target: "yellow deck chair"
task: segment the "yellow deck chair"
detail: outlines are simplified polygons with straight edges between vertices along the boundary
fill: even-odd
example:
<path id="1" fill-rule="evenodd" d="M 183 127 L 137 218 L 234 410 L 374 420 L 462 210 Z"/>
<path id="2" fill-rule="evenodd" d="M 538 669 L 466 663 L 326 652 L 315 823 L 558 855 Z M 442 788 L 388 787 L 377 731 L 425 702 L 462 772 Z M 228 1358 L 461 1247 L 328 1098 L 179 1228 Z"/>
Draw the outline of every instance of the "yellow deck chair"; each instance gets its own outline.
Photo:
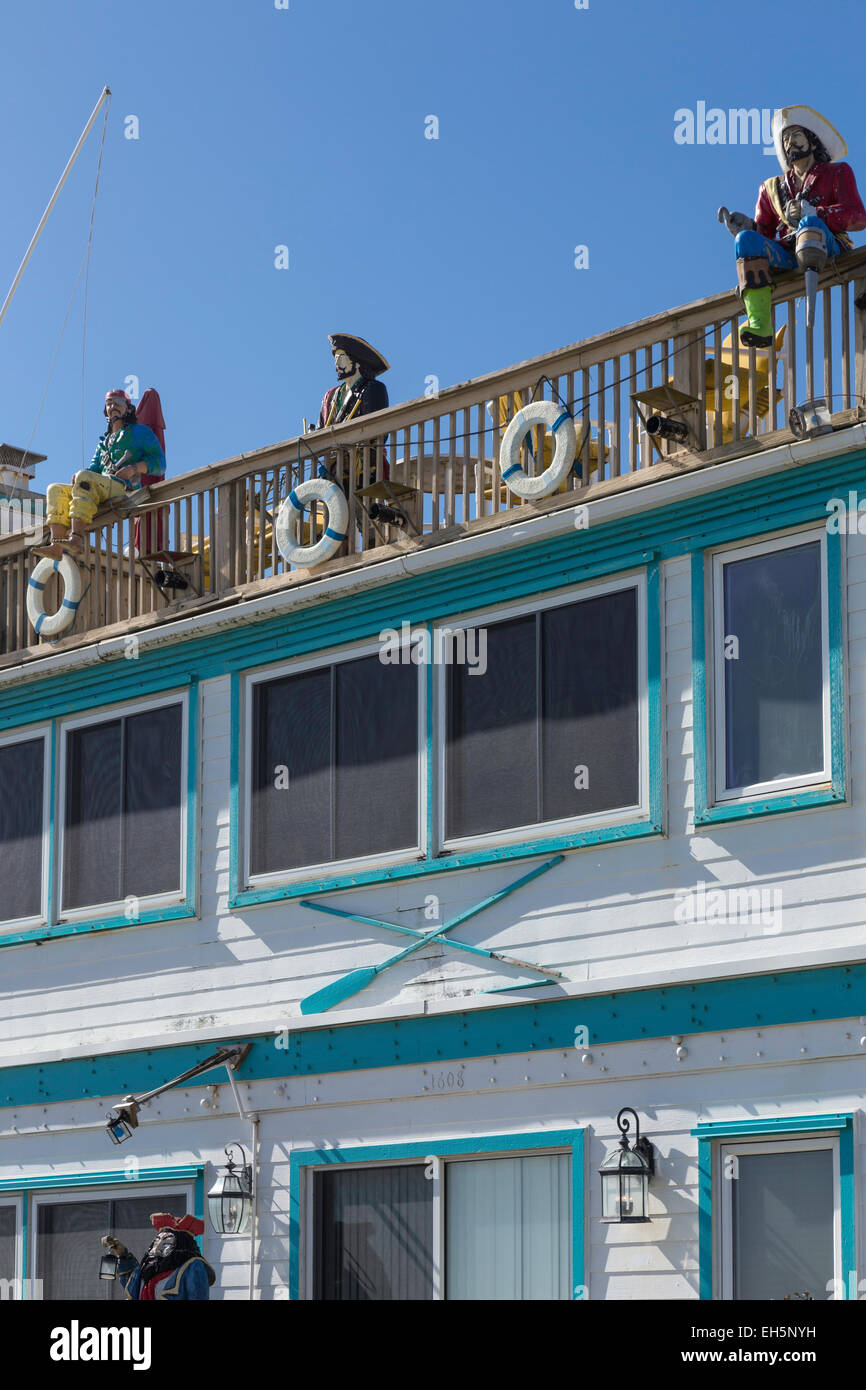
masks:
<path id="1" fill-rule="evenodd" d="M 750 349 L 740 348 L 737 374 L 738 396 L 733 395 L 731 389 L 734 377 L 732 337 L 729 333 L 722 342 L 720 359 L 722 388 L 722 443 L 730 443 L 733 439 L 734 410 L 738 404 L 740 416 L 748 417 L 749 401 L 749 373 Z M 756 411 L 759 418 L 766 418 L 770 411 L 770 352 L 765 349 L 756 349 L 755 383 L 756 393 Z M 713 447 L 715 435 L 716 358 L 710 354 L 705 360 L 705 381 L 708 434 L 708 447 Z M 783 324 L 774 336 L 777 361 L 784 360 L 784 344 L 787 324 Z M 780 400 L 785 393 L 774 384 L 775 393 L 774 404 Z"/>

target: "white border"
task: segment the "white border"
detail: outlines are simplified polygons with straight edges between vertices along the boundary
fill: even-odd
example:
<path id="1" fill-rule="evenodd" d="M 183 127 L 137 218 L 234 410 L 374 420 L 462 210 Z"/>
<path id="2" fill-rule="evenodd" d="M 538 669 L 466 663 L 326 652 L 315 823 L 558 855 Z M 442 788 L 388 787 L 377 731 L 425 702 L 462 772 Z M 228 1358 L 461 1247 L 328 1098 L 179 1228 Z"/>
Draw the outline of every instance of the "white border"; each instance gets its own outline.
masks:
<path id="1" fill-rule="evenodd" d="M 832 765 L 829 650 L 829 596 L 828 592 L 826 527 L 812 528 L 789 532 L 780 538 L 737 546 L 730 545 L 711 551 L 711 637 L 709 659 L 711 670 L 711 694 L 709 704 L 713 714 L 707 725 L 711 731 L 712 757 L 706 761 L 712 769 L 713 795 L 709 805 L 722 805 L 797 789 L 828 786 L 832 781 Z M 725 639 L 723 569 L 726 564 L 782 550 L 790 550 L 819 543 L 822 669 L 822 715 L 824 766 L 819 770 L 735 788 L 725 787 L 725 757 L 727 737 L 723 675 L 724 659 L 720 652 Z"/>
<path id="2" fill-rule="evenodd" d="M 333 860 L 265 874 L 252 875 L 250 871 L 251 822 L 252 714 L 253 710 L 252 689 L 255 685 L 314 670 L 326 670 L 335 665 L 380 654 L 384 645 L 378 639 L 304 655 L 289 662 L 245 672 L 240 679 L 241 726 L 243 730 L 238 762 L 238 854 L 239 876 L 238 891 L 243 892 L 331 875 L 336 871 L 347 873 L 416 861 L 424 857 L 427 834 L 426 793 L 427 752 L 426 745 L 426 681 L 422 675 L 427 668 L 416 664 L 418 762 L 416 788 L 418 840 L 414 846 L 346 860 Z M 412 640 L 417 639 L 423 628 L 416 625 L 412 630 Z"/>
<path id="3" fill-rule="evenodd" d="M 138 901 L 146 911 L 185 903 L 188 851 L 189 716 L 189 689 L 184 688 L 178 691 L 160 693 L 135 702 L 123 702 L 58 721 L 57 736 L 57 782 L 54 820 L 57 852 L 55 870 L 55 901 L 59 907 L 55 915 L 58 922 L 82 920 L 98 916 L 124 915 L 126 898 L 107 903 L 97 903 L 74 909 L 64 909 L 62 898 L 66 831 L 65 823 L 67 755 L 67 735 L 71 730 L 111 722 L 149 709 L 162 708 L 176 704 L 181 706 L 180 817 L 180 857 L 178 890 L 141 897 Z"/>
<path id="4" fill-rule="evenodd" d="M 437 843 L 434 852 L 439 854 L 557 837 L 586 829 L 649 819 L 649 727 L 647 582 L 645 569 L 627 571 L 616 578 L 576 585 L 540 602 L 535 598 L 494 608 L 452 621 L 448 619 L 436 624 L 437 629 L 458 630 L 462 628 L 492 626 L 512 618 L 572 605 L 607 594 L 632 589 L 637 590 L 638 733 L 639 800 L 637 804 L 601 812 L 543 822 L 460 838 L 446 838 L 445 818 L 447 801 L 447 711 L 446 666 L 440 666 L 436 682 L 436 717 L 433 736 L 437 744 L 437 784 L 434 788 Z"/>

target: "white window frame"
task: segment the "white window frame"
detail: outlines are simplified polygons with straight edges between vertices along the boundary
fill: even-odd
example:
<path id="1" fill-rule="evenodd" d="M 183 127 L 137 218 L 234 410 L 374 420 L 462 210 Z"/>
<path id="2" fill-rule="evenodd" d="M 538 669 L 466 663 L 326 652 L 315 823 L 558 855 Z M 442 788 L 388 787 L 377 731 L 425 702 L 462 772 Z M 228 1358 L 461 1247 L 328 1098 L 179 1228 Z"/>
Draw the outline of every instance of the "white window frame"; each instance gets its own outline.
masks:
<path id="1" fill-rule="evenodd" d="M 65 909 L 62 900 L 66 838 L 65 814 L 68 753 L 68 734 L 77 729 L 109 722 L 148 710 L 178 705 L 181 709 L 180 806 L 180 853 L 178 890 L 141 897 L 139 901 L 144 910 L 156 910 L 165 907 L 183 904 L 186 900 L 186 884 L 188 863 L 189 709 L 189 690 L 166 692 L 134 702 L 123 702 L 60 721 L 58 727 L 58 770 L 55 809 L 56 845 L 55 901 L 58 905 L 57 921 L 77 921 L 99 916 L 122 915 L 126 906 L 126 898 L 112 902 L 91 904 L 82 908 Z"/>
<path id="2" fill-rule="evenodd" d="M 569 1147 L 487 1150 L 464 1154 L 439 1154 L 434 1140 L 427 1155 L 423 1157 L 372 1160 L 368 1162 L 339 1163 L 339 1172 L 345 1172 L 354 1169 L 417 1166 L 432 1167 L 432 1236 L 431 1253 L 433 1302 L 447 1300 L 446 1277 L 447 1260 L 446 1243 L 446 1170 L 450 1164 L 530 1157 L 572 1156 Z M 314 1301 L 315 1225 L 315 1178 L 317 1174 L 334 1171 L 334 1163 L 304 1165 L 300 1172 L 301 1183 L 300 1202 L 303 1235 L 300 1252 L 300 1290 L 304 1301 Z M 575 1219 L 573 1208 L 575 1196 L 572 1186 L 572 1223 Z M 569 1169 L 569 1184 L 572 1185 L 572 1175 Z"/>
<path id="3" fill-rule="evenodd" d="M 382 641 L 372 640 L 309 655 L 246 673 L 241 682 L 241 721 L 243 732 L 239 761 L 239 837 L 241 841 L 242 891 L 253 891 L 340 873 L 356 872 L 414 861 L 424 858 L 427 836 L 426 785 L 427 752 L 426 747 L 426 680 L 422 678 L 423 666 L 415 666 L 417 677 L 417 732 L 418 754 L 416 791 L 418 839 L 416 844 L 406 848 L 348 859 L 327 861 L 269 873 L 252 875 L 250 870 L 253 748 L 253 689 L 257 685 L 379 654 L 383 647 Z M 417 640 L 422 628 L 417 626 L 411 631 L 410 642 Z"/>
<path id="4" fill-rule="evenodd" d="M 791 790 L 826 786 L 832 783 L 831 713 L 829 651 L 829 601 L 827 571 L 826 528 L 791 532 L 771 540 L 727 546 L 712 553 L 711 625 L 712 719 L 710 725 L 713 748 L 714 802 L 718 804 L 746 801 Z M 821 619 L 822 629 L 822 717 L 824 764 L 819 771 L 786 777 L 735 788 L 725 788 L 725 760 L 727 736 L 724 683 L 724 596 L 723 573 L 724 564 L 815 543 L 820 547 Z"/>
<path id="5" fill-rule="evenodd" d="M 57 1188 L 31 1189 L 30 1198 L 28 1268 L 33 1279 L 43 1278 L 38 1263 L 38 1211 L 41 1206 L 71 1203 L 85 1203 L 89 1201 L 120 1200 L 144 1196 L 155 1200 L 180 1192 L 185 1195 L 187 1212 L 194 1211 L 194 1184 L 187 1178 L 173 1183 L 163 1181 L 152 1183 L 146 1180 L 139 1181 L 120 1182 L 116 1185 L 107 1183 L 90 1186 L 85 1183 L 73 1188 Z M 94 1272 L 97 1268 L 101 1248 L 97 1242 L 94 1251 Z M 134 1253 L 140 1260 L 144 1254 L 143 1250 Z M 158 1206 L 154 1206 L 154 1212 L 162 1209 Z"/>
<path id="6" fill-rule="evenodd" d="M 24 1248 L 23 1213 L 23 1197 L 21 1193 L 12 1194 L 0 1192 L 0 1207 L 12 1207 L 15 1212 L 15 1229 L 13 1282 L 17 1285 L 20 1299 Z M 0 1306 L 6 1300 L 0 1299 Z"/>
<path id="7" fill-rule="evenodd" d="M 647 587 L 645 569 L 619 575 L 614 579 L 577 585 L 540 603 L 537 598 L 489 609 L 453 621 L 444 620 L 435 627 L 452 631 L 489 626 L 514 618 L 534 614 L 628 589 L 637 589 L 638 770 L 639 799 L 637 804 L 607 811 L 535 823 L 466 837 L 446 838 L 447 776 L 447 667 L 442 664 L 437 672 L 436 695 L 436 740 L 438 745 L 436 802 L 437 853 L 444 853 L 520 843 L 530 839 L 551 839 L 588 829 L 649 820 L 649 724 Z"/>
<path id="8" fill-rule="evenodd" d="M 720 1141 L 719 1161 L 715 1184 L 718 1201 L 718 1236 L 717 1285 L 722 1300 L 732 1300 L 734 1296 L 732 1187 L 736 1179 L 725 1178 L 726 1160 L 741 1156 L 830 1149 L 833 1155 L 833 1226 L 834 1280 L 842 1280 L 840 1153 L 838 1135 L 832 1132 L 823 1135 L 792 1136 L 776 1139 L 764 1138 L 752 1140 L 745 1138 Z"/>
<path id="9" fill-rule="evenodd" d="M 0 923 L 0 936 L 31 927 L 45 925 L 48 919 L 48 904 L 50 844 L 51 786 L 51 732 L 49 724 L 40 724 L 0 736 L 0 747 L 6 747 L 12 744 L 29 742 L 41 737 L 43 741 L 43 806 L 40 913 L 28 917 L 5 920 Z"/>

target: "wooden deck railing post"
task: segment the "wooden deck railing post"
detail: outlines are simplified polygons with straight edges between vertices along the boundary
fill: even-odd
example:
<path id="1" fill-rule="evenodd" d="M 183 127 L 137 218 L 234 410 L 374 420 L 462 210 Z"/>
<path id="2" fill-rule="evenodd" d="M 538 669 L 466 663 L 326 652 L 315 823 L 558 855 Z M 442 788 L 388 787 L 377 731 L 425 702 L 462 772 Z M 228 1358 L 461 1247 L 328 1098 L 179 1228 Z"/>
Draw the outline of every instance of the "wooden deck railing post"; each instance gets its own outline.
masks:
<path id="1" fill-rule="evenodd" d="M 212 541 L 213 585 L 215 592 L 223 593 L 234 585 L 235 567 L 234 540 L 237 523 L 237 503 L 236 488 L 232 482 L 217 487 L 217 504 L 215 522 L 216 534 Z"/>
<path id="2" fill-rule="evenodd" d="M 854 383 L 855 405 L 861 406 L 866 405 L 866 277 L 854 279 L 853 285 L 854 317 Z"/>

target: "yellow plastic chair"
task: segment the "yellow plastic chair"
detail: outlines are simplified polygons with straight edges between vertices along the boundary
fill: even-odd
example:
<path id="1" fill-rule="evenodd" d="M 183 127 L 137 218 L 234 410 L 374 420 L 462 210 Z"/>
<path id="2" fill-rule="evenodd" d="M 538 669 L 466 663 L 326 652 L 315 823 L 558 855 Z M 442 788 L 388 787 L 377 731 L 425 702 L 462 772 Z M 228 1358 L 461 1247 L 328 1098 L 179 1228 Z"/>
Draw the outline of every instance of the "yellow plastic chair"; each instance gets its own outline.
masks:
<path id="1" fill-rule="evenodd" d="M 722 384 L 721 420 L 723 444 L 733 441 L 734 412 L 737 407 L 739 415 L 748 418 L 749 400 L 749 370 L 751 351 L 746 348 L 740 348 L 737 372 L 737 396 L 732 395 L 729 390 L 734 380 L 734 364 L 731 333 L 722 341 L 720 362 Z M 766 418 L 770 411 L 770 352 L 766 349 L 755 349 L 755 392 L 757 418 Z M 715 437 L 716 357 L 710 353 L 705 360 L 705 380 L 708 446 L 713 447 Z M 787 324 L 782 324 L 775 336 L 775 349 L 777 361 L 784 360 L 784 346 Z M 775 405 L 785 393 L 773 383 Z"/>

